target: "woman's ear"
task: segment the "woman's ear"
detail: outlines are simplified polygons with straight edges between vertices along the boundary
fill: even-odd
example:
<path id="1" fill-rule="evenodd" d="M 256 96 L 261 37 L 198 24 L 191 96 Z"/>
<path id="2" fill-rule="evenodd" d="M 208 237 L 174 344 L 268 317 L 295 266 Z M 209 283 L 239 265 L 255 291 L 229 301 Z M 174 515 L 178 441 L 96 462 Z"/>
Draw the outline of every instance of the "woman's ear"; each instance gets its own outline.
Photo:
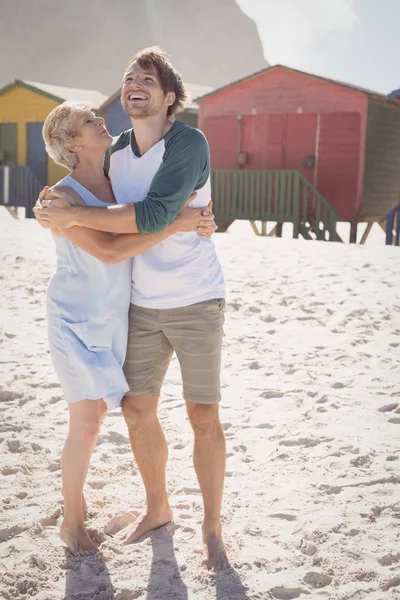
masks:
<path id="1" fill-rule="evenodd" d="M 66 149 L 67 151 L 76 153 L 80 151 L 79 150 L 83 149 L 82 148 L 82 147 L 76 144 L 70 144 L 66 146 Z"/>

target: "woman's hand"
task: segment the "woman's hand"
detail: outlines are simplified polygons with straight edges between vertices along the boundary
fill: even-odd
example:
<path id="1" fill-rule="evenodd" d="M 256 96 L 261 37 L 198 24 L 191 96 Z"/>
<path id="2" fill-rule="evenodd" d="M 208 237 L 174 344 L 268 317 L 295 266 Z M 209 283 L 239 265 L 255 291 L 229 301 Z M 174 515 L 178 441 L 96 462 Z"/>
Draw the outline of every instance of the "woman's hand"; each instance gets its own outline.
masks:
<path id="1" fill-rule="evenodd" d="M 212 211 L 212 200 L 206 208 L 192 208 L 187 205 L 194 199 L 194 195 L 192 194 L 188 201 L 176 218 L 172 225 L 175 232 L 181 232 L 196 231 L 200 236 L 210 238 L 217 229 L 218 228 L 215 223 L 215 218 L 211 211 Z"/>

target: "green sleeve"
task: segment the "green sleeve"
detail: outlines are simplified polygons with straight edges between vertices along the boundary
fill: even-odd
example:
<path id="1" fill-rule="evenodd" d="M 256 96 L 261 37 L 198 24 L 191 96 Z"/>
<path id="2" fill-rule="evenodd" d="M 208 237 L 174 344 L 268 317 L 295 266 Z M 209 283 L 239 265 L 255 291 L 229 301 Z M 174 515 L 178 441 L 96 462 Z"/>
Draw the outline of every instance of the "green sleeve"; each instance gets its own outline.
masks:
<path id="1" fill-rule="evenodd" d="M 160 232 L 172 223 L 190 196 L 192 192 L 203 187 L 208 179 L 210 171 L 209 147 L 205 137 L 199 130 L 186 127 L 167 140 L 164 154 L 163 161 L 152 182 L 148 193 L 144 200 L 135 203 L 136 223 L 140 233 L 149 233 Z"/>

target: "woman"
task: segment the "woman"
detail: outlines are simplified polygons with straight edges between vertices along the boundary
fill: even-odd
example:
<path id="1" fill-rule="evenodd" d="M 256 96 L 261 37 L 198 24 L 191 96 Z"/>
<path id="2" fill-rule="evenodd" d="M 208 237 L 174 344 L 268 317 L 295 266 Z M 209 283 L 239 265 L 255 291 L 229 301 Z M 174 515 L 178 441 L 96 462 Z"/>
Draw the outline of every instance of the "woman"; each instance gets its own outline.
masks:
<path id="1" fill-rule="evenodd" d="M 61 459 L 64 501 L 64 518 L 59 536 L 72 552 L 96 550 L 84 526 L 86 508 L 83 489 L 91 456 L 97 441 L 100 426 L 108 409 L 117 408 L 128 388 L 122 369 L 126 350 L 130 298 L 132 258 L 176 232 L 196 230 L 199 219 L 198 212 L 185 207 L 173 224 L 160 233 L 115 235 L 77 227 L 54 231 L 57 255 L 57 268 L 48 286 L 47 297 L 48 329 L 51 357 L 68 405 L 70 417 L 69 431 Z M 104 119 L 95 116 L 88 104 L 66 102 L 53 110 L 46 119 L 43 132 L 47 152 L 56 163 L 68 168 L 72 172 L 54 187 L 52 191 L 65 191 L 78 203 L 97 206 L 115 202 L 110 182 L 103 172 L 104 155 L 113 140 L 104 125 Z M 208 223 L 201 234 L 209 237 L 215 229 L 212 216 L 200 217 Z"/>

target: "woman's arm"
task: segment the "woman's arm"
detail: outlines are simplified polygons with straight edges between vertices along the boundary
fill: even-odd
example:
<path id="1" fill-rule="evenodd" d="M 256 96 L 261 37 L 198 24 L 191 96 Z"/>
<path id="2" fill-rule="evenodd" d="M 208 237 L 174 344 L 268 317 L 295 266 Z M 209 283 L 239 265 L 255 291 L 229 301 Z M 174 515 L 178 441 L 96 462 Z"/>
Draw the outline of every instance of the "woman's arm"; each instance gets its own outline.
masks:
<path id="1" fill-rule="evenodd" d="M 173 234 L 177 232 L 176 226 L 171 225 L 161 232 L 152 234 L 124 234 L 114 235 L 107 233 L 75 226 L 65 229 L 59 230 L 61 234 L 78 247 L 105 263 L 114 264 L 138 255 Z"/>
<path id="2" fill-rule="evenodd" d="M 180 232 L 196 231 L 199 235 L 209 238 L 217 228 L 214 222 L 214 215 L 210 214 L 202 218 L 202 225 L 198 227 L 198 217 L 193 209 L 185 206 L 173 223 L 161 232 L 146 234 L 126 234 L 114 235 L 107 233 L 76 226 L 59 230 L 59 234 L 64 236 L 77 246 L 103 262 L 113 264 L 138 255 L 175 233 Z"/>

